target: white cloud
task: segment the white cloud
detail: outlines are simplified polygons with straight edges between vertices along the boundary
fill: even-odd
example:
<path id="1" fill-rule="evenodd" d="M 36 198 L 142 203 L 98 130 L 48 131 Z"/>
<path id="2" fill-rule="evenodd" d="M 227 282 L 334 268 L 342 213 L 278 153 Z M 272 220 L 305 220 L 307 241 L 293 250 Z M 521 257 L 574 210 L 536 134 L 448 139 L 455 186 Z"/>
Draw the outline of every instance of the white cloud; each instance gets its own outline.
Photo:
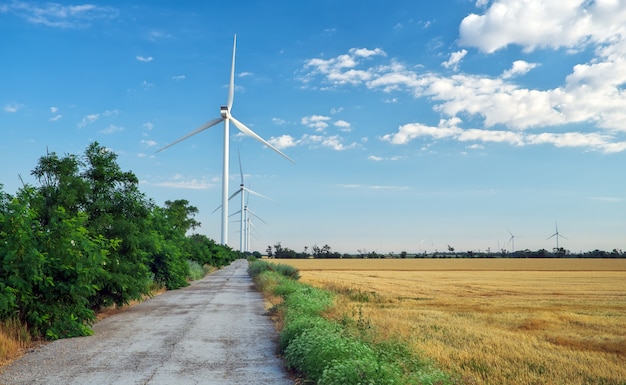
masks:
<path id="1" fill-rule="evenodd" d="M 23 106 L 24 105 L 16 102 L 12 102 L 5 105 L 4 110 L 5 112 L 14 113 L 20 110 Z"/>
<path id="2" fill-rule="evenodd" d="M 117 110 L 107 110 L 102 113 L 96 113 L 87 115 L 77 124 L 78 128 L 82 128 L 86 126 L 94 123 L 102 117 L 113 117 L 119 115 L 119 111 Z"/>
<path id="3" fill-rule="evenodd" d="M 451 53 L 450 56 L 449 60 L 446 61 L 441 64 L 446 68 L 451 69 L 454 71 L 458 71 L 460 63 L 464 57 L 465 57 L 468 52 L 467 50 L 463 49 L 463 50 Z"/>
<path id="4" fill-rule="evenodd" d="M 356 143 L 352 143 L 347 145 L 343 143 L 343 139 L 338 135 L 327 136 L 321 135 L 315 135 L 303 134 L 299 140 L 289 135 L 284 135 L 275 138 L 271 138 L 268 142 L 280 149 L 298 146 L 308 146 L 312 148 L 316 148 L 323 147 L 332 149 L 337 151 L 341 151 L 354 148 L 359 145 Z"/>
<path id="5" fill-rule="evenodd" d="M 301 118 L 301 123 L 306 126 L 315 129 L 315 131 L 320 132 L 329 126 L 328 125 L 327 121 L 331 120 L 331 118 L 326 116 L 316 115 Z"/>
<path id="6" fill-rule="evenodd" d="M 0 12 L 11 13 L 16 15 L 31 23 L 44 25 L 49 27 L 64 28 L 81 28 L 89 26 L 92 21 L 99 19 L 114 19 L 118 14 L 117 10 L 111 7 L 103 7 L 90 4 L 72 5 L 68 5 L 51 2 L 39 4 L 33 2 L 14 1 L 4 4 L 0 8 Z"/>
<path id="7" fill-rule="evenodd" d="M 447 76 L 434 72 L 420 72 L 420 66 L 407 66 L 392 58 L 388 63 L 372 63 L 357 55 L 354 49 L 336 58 L 307 60 L 302 79 L 308 86 L 314 86 L 315 79 L 333 87 L 355 86 L 386 92 L 406 92 L 416 98 L 427 99 L 444 120 L 461 117 L 465 120 L 482 121 L 482 127 L 465 128 L 461 125 L 441 127 L 422 123 L 412 123 L 404 126 L 396 133 L 383 136 L 385 140 L 395 143 L 405 143 L 416 137 L 425 136 L 436 138 L 440 136 L 462 140 L 478 136 L 479 140 L 507 142 L 513 145 L 549 143 L 558 146 L 578 146 L 606 152 L 625 151 L 621 137 L 626 130 L 626 21 L 626 12 L 620 12 L 626 5 L 612 8 L 603 1 L 596 1 L 591 25 L 586 27 L 591 32 L 578 42 L 578 46 L 567 46 L 572 49 L 590 45 L 595 56 L 586 62 L 575 65 L 562 84 L 548 89 L 535 89 L 523 86 L 513 80 L 541 65 L 521 60 L 515 61 L 509 69 L 498 75 L 460 73 Z M 520 134 L 519 130 L 531 130 L 533 135 L 554 132 L 566 134 L 568 124 L 585 124 L 590 132 L 574 133 L 569 136 L 535 137 Z M 551 47 L 557 43 L 546 36 L 542 45 L 538 43 L 543 32 L 538 31 L 538 40 L 526 48 Z M 508 0 L 492 3 L 487 13 L 504 5 L 513 5 Z M 612 14 L 598 18 L 600 8 L 616 11 Z M 574 15 L 560 17 L 568 20 L 576 17 L 579 8 L 572 7 Z M 587 143 L 574 140 L 580 133 Z M 495 29 L 483 32 L 497 35 L 501 32 Z M 549 51 L 549 54 L 560 55 L 565 53 Z M 531 6 L 545 7 L 543 2 Z M 595 25 L 605 21 L 610 25 Z M 559 5 L 549 5 L 561 10 Z M 507 45 L 514 41 L 505 39 Z M 451 57 L 450 66 L 455 64 Z M 570 40 L 564 39 L 562 45 Z"/>
<path id="8" fill-rule="evenodd" d="M 153 147 L 157 145 L 157 142 L 153 140 L 141 140 L 140 143 L 145 145 L 149 147 Z"/>
<path id="9" fill-rule="evenodd" d="M 288 122 L 283 119 L 274 117 L 273 119 L 272 117 L 272 122 L 276 125 L 284 125 L 288 123 Z"/>
<path id="10" fill-rule="evenodd" d="M 353 148 L 357 145 L 353 143 L 347 146 L 342 143 L 342 139 L 341 137 L 337 135 L 333 135 L 333 136 L 326 137 L 321 140 L 321 145 L 324 147 L 330 148 L 337 151 L 342 151 L 348 149 Z"/>
<path id="11" fill-rule="evenodd" d="M 58 111 L 58 108 L 53 106 L 54 107 L 50 107 L 50 112 L 54 114 L 55 113 Z"/>
<path id="12" fill-rule="evenodd" d="M 185 75 L 176 75 L 178 76 L 174 76 L 173 75 L 172 80 L 179 81 L 187 79 Z"/>
<path id="13" fill-rule="evenodd" d="M 153 123 L 149 122 L 147 122 L 142 125 L 142 127 L 143 127 L 148 130 L 152 130 L 154 126 Z"/>
<path id="14" fill-rule="evenodd" d="M 125 130 L 124 129 L 122 126 L 110 125 L 104 129 L 99 131 L 100 133 L 107 134 L 111 134 Z"/>
<path id="15" fill-rule="evenodd" d="M 95 113 L 97 114 L 90 114 L 84 117 L 83 118 L 78 124 L 78 128 L 82 128 L 93 123 L 99 119 L 100 115 L 100 114 Z"/>
<path id="16" fill-rule="evenodd" d="M 511 69 L 504 71 L 501 77 L 505 79 L 523 75 L 527 73 L 538 65 L 537 63 L 529 63 L 522 60 L 518 60 L 513 62 Z"/>
<path id="17" fill-rule="evenodd" d="M 283 135 L 279 137 L 273 137 L 268 140 L 268 142 L 274 146 L 279 149 L 283 149 L 296 146 L 298 144 L 297 143 L 292 136 L 288 135 Z"/>
<path id="18" fill-rule="evenodd" d="M 50 118 L 49 117 L 49 121 L 57 121 L 61 119 L 63 115 L 59 114 L 58 114 L 54 116 Z"/>
<path id="19" fill-rule="evenodd" d="M 599 43 L 607 43 L 619 35 L 623 37 L 626 30 L 626 4 L 622 1 L 601 0 L 596 1 L 578 0 L 563 1 L 559 0 L 544 1 L 528 0 L 495 0 L 483 15 L 471 14 L 462 21 L 460 27 L 460 45 L 476 47 L 485 52 L 491 53 L 510 44 L 521 45 L 528 51 L 546 47 L 555 48 L 565 47 L 572 48 L 592 42 Z"/>
<path id="20" fill-rule="evenodd" d="M 369 80 L 373 75 L 372 71 L 364 70 L 355 70 L 354 67 L 356 67 L 361 59 L 366 59 L 375 56 L 386 56 L 385 52 L 378 48 L 372 50 L 360 48 L 351 48 L 347 54 L 326 60 L 322 59 L 310 59 L 305 65 L 305 69 L 311 69 L 313 72 L 306 76 L 301 80 L 307 82 L 310 77 L 319 74 L 325 76 L 327 80 L 334 84 L 357 84 Z"/>
<path id="21" fill-rule="evenodd" d="M 351 124 L 348 122 L 343 120 L 339 120 L 333 123 L 333 125 L 337 127 L 342 131 L 347 132 L 351 131 Z"/>
<path id="22" fill-rule="evenodd" d="M 135 59 L 141 62 L 149 62 L 153 61 L 153 57 L 151 56 L 145 56 L 137 55 Z"/>

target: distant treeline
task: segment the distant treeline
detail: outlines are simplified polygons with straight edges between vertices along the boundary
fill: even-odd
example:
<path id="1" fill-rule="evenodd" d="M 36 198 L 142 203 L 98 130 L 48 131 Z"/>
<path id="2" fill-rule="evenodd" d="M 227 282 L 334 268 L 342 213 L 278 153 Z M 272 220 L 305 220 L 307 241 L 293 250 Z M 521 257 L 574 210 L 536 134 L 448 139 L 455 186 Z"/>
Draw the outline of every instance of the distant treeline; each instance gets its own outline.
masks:
<path id="1" fill-rule="evenodd" d="M 174 289 L 186 286 L 190 263 L 220 267 L 241 256 L 226 246 L 217 245 L 213 240 L 197 233 L 187 237 L 186 233 L 200 224 L 193 219 L 198 210 L 185 200 L 166 201 L 162 208 L 139 191 L 137 177 L 131 172 L 122 171 L 116 161 L 117 155 L 96 142 L 90 144 L 82 156 L 68 155 L 61 157 L 52 152 L 42 157 L 32 172 L 37 181 L 36 186 L 24 185 L 13 195 L 3 192 L 0 184 L 0 321 L 18 319 L 35 335 L 51 339 L 90 334 L 96 310 L 113 305 L 123 305 L 150 294 L 155 287 Z"/>
<path id="2" fill-rule="evenodd" d="M 544 249 L 533 251 L 527 249 L 513 252 L 509 252 L 505 250 L 498 252 L 476 252 L 472 251 L 460 252 L 449 246 L 447 252 L 431 252 L 409 253 L 405 251 L 398 253 L 391 253 L 383 254 L 361 250 L 354 254 L 333 252 L 330 246 L 326 244 L 322 247 L 314 246 L 310 250 L 307 246 L 303 252 L 297 252 L 287 247 L 282 246 L 280 242 L 273 246 L 268 246 L 266 250 L 267 256 L 271 258 L 286 259 L 331 258 L 425 258 L 626 258 L 626 253 L 620 249 L 614 249 L 609 252 L 600 250 L 596 250 L 580 253 L 573 253 L 563 248 L 555 249 L 551 252 Z"/>

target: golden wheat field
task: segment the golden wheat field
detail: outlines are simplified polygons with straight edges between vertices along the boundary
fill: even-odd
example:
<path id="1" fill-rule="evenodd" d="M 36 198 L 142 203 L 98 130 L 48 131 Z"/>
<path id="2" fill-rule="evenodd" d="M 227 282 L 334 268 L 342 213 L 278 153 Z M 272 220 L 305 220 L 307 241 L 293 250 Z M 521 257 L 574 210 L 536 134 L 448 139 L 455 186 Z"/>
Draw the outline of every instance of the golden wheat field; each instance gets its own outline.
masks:
<path id="1" fill-rule="evenodd" d="M 425 357 L 432 359 L 441 369 L 457 374 L 462 384 L 562 384 L 566 385 L 589 384 L 626 384 L 626 259 L 341 259 L 333 260 L 302 260 L 274 260 L 299 268 L 302 282 L 337 292 L 337 307 L 328 315 L 339 319 L 347 316 L 358 317 L 360 324 L 369 325 L 379 339 L 400 338 Z"/>

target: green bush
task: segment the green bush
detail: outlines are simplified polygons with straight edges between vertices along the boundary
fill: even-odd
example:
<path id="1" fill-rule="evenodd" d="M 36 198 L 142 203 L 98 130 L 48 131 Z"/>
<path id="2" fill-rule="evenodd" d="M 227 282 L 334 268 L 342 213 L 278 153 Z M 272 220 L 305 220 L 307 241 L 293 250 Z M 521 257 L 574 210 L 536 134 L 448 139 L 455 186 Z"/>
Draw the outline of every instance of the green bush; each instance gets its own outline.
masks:
<path id="1" fill-rule="evenodd" d="M 327 328 L 332 332 L 333 331 L 337 332 L 340 330 L 338 325 L 329 322 L 319 315 L 299 314 L 294 316 L 286 322 L 279 336 L 279 349 L 281 353 L 284 353 L 287 347 L 293 340 L 301 335 L 305 331 L 314 327 L 317 330 Z"/>
<path id="2" fill-rule="evenodd" d="M 303 374 L 309 379 L 316 382 L 321 378 L 324 371 L 332 364 L 348 360 L 354 357 L 359 357 L 359 359 L 376 362 L 376 358 L 373 350 L 363 343 L 357 340 L 345 337 L 338 330 L 327 327 L 321 327 L 317 326 L 306 329 L 298 336 L 292 340 L 285 350 L 285 358 L 288 368 L 295 369 Z"/>
<path id="3" fill-rule="evenodd" d="M 277 264 L 256 259 L 251 261 L 250 261 L 248 269 L 249 275 L 254 278 L 263 272 L 268 271 L 275 272 L 283 276 L 297 281 L 300 277 L 299 270 L 293 266 L 282 264 Z"/>
<path id="4" fill-rule="evenodd" d="M 334 360 L 331 364 L 323 373 L 317 385 L 381 385 L 402 384 L 401 379 L 401 373 L 399 369 L 393 365 L 368 358 L 355 357 L 344 360 Z"/>
<path id="5" fill-rule="evenodd" d="M 190 260 L 187 260 L 187 261 L 189 272 L 187 279 L 192 281 L 201 279 L 206 275 L 206 271 L 198 262 Z"/>

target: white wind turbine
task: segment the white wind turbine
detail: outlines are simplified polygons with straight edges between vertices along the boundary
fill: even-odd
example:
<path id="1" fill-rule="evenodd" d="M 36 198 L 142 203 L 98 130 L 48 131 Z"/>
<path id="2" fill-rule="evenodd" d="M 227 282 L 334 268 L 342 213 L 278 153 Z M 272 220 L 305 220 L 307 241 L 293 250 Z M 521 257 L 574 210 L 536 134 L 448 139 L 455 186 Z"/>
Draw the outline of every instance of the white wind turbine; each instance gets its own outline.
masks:
<path id="1" fill-rule="evenodd" d="M 220 117 L 212 120 L 208 121 L 195 130 L 177 140 L 158 150 L 157 152 L 162 151 L 223 121 L 224 123 L 223 158 L 222 193 L 222 203 L 221 244 L 226 245 L 228 241 L 228 187 L 229 165 L 229 123 L 232 122 L 241 132 L 254 138 L 270 148 L 293 163 L 290 158 L 250 129 L 233 117 L 231 113 L 234 97 L 234 77 L 235 63 L 236 41 L 236 34 L 234 39 L 231 70 L 229 87 L 227 105 L 220 107 Z"/>
<path id="2" fill-rule="evenodd" d="M 239 166 L 240 170 L 241 182 L 238 190 L 227 199 L 229 200 L 233 198 L 240 193 L 241 197 L 241 207 L 240 211 L 233 214 L 241 213 L 240 234 L 240 251 L 242 252 L 247 251 L 247 246 L 245 245 L 246 233 L 247 227 L 246 226 L 248 209 L 247 210 L 246 198 L 245 193 L 248 192 L 248 198 L 250 194 L 258 196 L 266 199 L 271 200 L 270 198 L 245 187 L 244 180 L 244 175 L 242 169 L 240 154 L 238 152 Z"/>
<path id="3" fill-rule="evenodd" d="M 247 206 L 245 207 L 246 215 L 246 241 L 245 252 L 249 251 L 251 239 L 252 229 L 255 228 L 255 227 L 252 221 L 252 217 L 254 217 L 258 219 L 267 225 L 268 223 L 256 214 Z"/>
<path id="4" fill-rule="evenodd" d="M 511 229 L 507 229 L 511 237 L 507 243 L 508 246 L 509 242 L 512 246 L 512 253 L 516 252 L 515 251 L 514 242 L 515 237 L 516 239 L 516 235 L 513 234 L 510 230 Z"/>
<path id="5" fill-rule="evenodd" d="M 553 234 L 545 240 L 548 240 L 554 237 L 556 238 L 556 251 L 560 250 L 559 249 L 559 237 L 566 239 L 569 239 L 559 233 L 558 229 L 558 225 L 556 221 L 555 222 L 555 233 Z"/>

